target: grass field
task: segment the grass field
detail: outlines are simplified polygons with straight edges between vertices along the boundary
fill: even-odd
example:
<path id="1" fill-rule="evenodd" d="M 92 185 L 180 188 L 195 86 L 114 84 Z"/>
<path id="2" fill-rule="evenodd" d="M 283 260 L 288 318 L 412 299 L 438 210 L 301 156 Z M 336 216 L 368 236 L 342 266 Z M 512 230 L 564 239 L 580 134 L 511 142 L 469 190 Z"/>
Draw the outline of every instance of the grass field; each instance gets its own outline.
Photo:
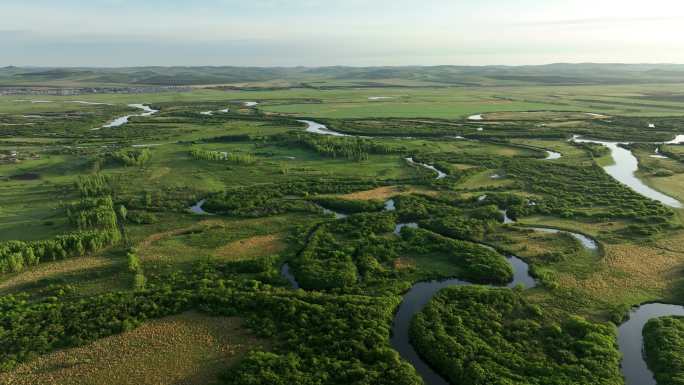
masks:
<path id="1" fill-rule="evenodd" d="M 355 324 L 369 340 L 349 345 L 356 348 L 370 344 L 383 350 L 396 300 L 414 281 L 463 276 L 470 270 L 459 257 L 422 245 L 409 247 L 391 231 L 397 223 L 438 220 L 453 238 L 463 241 L 483 241 L 524 259 L 539 279 L 539 286 L 523 295 L 559 321 L 577 315 L 604 322 L 634 305 L 651 300 L 684 303 L 683 209 L 668 210 L 631 194 L 593 165 L 609 165 L 613 159 L 598 150 L 568 143 L 572 134 L 644 142 L 683 133 L 681 84 L 552 85 L 492 82 L 486 87 L 436 86 L 434 79 L 392 80 L 394 87 L 357 87 L 363 80 L 321 78 L 306 87 L 245 91 L 196 87 L 190 92 L 88 95 L 75 97 L 0 97 L 0 241 L 37 241 L 99 228 L 99 219 L 113 218 L 124 240 L 99 248 L 81 244 L 78 256 L 22 266 L 8 263 L 0 277 L 0 296 L 25 294 L 28 305 L 85 301 L 107 293 L 149 294 L 151 289 L 177 285 L 216 291 L 219 298 L 238 293 L 254 301 L 283 301 L 277 318 L 260 317 L 255 324 L 278 341 L 290 341 L 307 321 L 327 326 L 325 306 L 349 306 L 328 325 L 339 330 L 353 310 L 372 318 Z M 209 384 L 249 351 L 279 346 L 248 334 L 242 320 L 187 313 L 158 320 L 148 320 L 138 329 L 37 357 L 0 376 L 2 384 Z M 639 177 L 656 189 L 684 201 L 684 165 L 678 161 L 653 158 L 652 145 L 642 143 L 634 151 L 640 162 Z M 588 234 L 602 243 L 600 252 L 585 251 L 571 236 L 544 234 L 501 224 L 500 209 L 517 214 L 518 225 L 542 225 Z M 367 131 L 370 138 L 323 138 L 306 133 L 297 118 L 321 118 L 334 129 Z M 117 116 L 138 112 L 125 105 L 146 102 L 161 111 L 117 128 L 93 130 Z M 277 271 L 286 261 L 296 274 L 310 274 L 315 290 L 291 291 Z M 318 197 L 365 212 L 336 222 L 314 203 Z M 450 174 L 437 181 L 435 172 L 407 164 L 406 157 L 421 159 Z M 384 201 L 394 197 L 407 205 L 383 214 L 369 200 Z M 111 208 L 93 213 L 86 210 L 92 196 L 112 198 Z M 204 199 L 217 210 L 205 215 L 192 214 L 189 207 Z M 403 366 L 380 350 L 369 350 L 364 357 L 393 360 L 392 371 Z M 312 347 L 277 352 L 294 361 Z M 283 319 L 304 309 L 308 313 L 283 329 Z M 312 329 L 308 343 L 332 344 Z M 257 81 L 270 86 L 293 85 L 288 79 Z M 323 364 L 308 357 L 296 370 Z M 546 149 L 562 153 L 561 159 L 545 160 Z M 325 368 L 354 366 L 349 361 L 337 360 Z M 359 365 L 360 374 L 368 363 L 356 357 L 346 357 Z M 467 121 L 473 114 L 484 114 L 484 121 Z M 112 104 L 80 105 L 76 100 Z M 86 182 L 102 187 L 91 193 Z M 663 146 L 679 154 L 681 146 Z"/>
<path id="2" fill-rule="evenodd" d="M 23 365 L 8 373 L 0 373 L 0 382 L 5 384 L 83 385 L 115 384 L 128 385 L 148 384 L 152 385 L 173 384 L 193 385 L 216 384 L 220 373 L 238 360 L 249 350 L 268 349 L 268 342 L 255 338 L 242 327 L 242 321 L 238 318 L 212 317 L 196 313 L 188 313 L 149 322 L 136 330 L 100 340 L 87 346 L 59 351 L 42 357 Z"/>

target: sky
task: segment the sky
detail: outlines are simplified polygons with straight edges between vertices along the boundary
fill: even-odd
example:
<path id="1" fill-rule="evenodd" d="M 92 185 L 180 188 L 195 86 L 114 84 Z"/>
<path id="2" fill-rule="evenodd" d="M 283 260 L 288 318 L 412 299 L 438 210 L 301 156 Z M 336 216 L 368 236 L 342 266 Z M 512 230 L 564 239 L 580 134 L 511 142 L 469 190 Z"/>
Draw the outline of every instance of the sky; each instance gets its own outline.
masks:
<path id="1" fill-rule="evenodd" d="M 110 67 L 155 65 L 312 66 L 346 65 L 353 66 L 405 65 L 521 65 L 566 62 L 684 63 L 684 0 L 380 0 L 146 0 L 0 0 L 0 66 L 87 66 Z"/>

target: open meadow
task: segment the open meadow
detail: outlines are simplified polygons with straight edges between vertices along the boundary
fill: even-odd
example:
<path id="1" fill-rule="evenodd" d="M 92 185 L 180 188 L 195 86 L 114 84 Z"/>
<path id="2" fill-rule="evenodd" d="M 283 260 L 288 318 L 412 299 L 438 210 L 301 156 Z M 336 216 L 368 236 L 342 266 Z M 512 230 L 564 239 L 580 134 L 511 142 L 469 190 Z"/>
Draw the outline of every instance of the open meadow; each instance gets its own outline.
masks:
<path id="1" fill-rule="evenodd" d="M 205 87 L 190 83 L 187 89 L 148 93 L 0 96 L 0 346 L 0 384 L 422 384 L 429 375 L 451 384 L 624 384 L 618 328 L 627 320 L 631 308 L 652 301 L 684 306 L 684 143 L 665 143 L 684 133 L 684 84 L 673 82 L 554 84 L 479 79 L 476 85 L 444 84 L 430 78 L 390 78 L 362 87 L 360 78 L 335 78 L 309 74 L 296 82 L 292 74 L 243 83 L 220 81 Z M 677 346 L 649 343 L 647 361 L 659 378 L 684 377 L 681 365 L 664 365 L 660 357 Z M 48 82 L 51 86 L 126 86 L 125 76 L 121 82 L 101 82 L 75 76 Z M 649 325 L 649 337 L 682 332 L 675 319 Z"/>

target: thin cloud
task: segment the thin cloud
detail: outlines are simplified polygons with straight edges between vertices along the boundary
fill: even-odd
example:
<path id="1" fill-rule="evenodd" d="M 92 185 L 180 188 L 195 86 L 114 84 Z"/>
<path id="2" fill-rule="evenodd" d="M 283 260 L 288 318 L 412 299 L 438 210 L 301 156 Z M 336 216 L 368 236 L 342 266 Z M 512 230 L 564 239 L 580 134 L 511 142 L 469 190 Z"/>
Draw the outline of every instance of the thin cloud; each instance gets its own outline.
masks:
<path id="1" fill-rule="evenodd" d="M 558 26 L 589 25 L 596 25 L 598 24 L 603 25 L 614 24 L 637 23 L 667 22 L 684 20 L 684 17 L 649 17 L 627 18 L 614 18 L 607 17 L 603 18 L 592 18 L 570 19 L 553 20 L 517 23 L 514 25 L 537 26 Z"/>

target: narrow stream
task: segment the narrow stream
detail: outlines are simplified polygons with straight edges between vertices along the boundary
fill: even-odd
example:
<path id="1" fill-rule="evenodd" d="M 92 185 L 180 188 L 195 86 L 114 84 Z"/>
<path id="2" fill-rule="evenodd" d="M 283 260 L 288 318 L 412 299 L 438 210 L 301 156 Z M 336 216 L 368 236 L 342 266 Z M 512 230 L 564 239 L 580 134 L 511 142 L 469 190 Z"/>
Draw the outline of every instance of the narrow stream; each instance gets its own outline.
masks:
<path id="1" fill-rule="evenodd" d="M 654 155 L 649 156 L 653 158 L 664 159 L 670 159 L 666 156 L 661 154 L 660 151 L 660 147 L 656 147 Z"/>
<path id="2" fill-rule="evenodd" d="M 562 155 L 561 153 L 548 150 L 545 150 L 547 153 L 548 154 L 545 160 L 554 160 L 559 159 L 563 156 Z"/>
<path id="3" fill-rule="evenodd" d="M 409 164 L 421 166 L 437 173 L 437 175 L 436 179 L 441 179 L 446 178 L 447 174 L 439 170 L 433 166 L 431 165 L 416 162 L 413 158 L 409 157 L 410 158 L 405 158 L 406 160 Z"/>
<path id="4" fill-rule="evenodd" d="M 129 104 L 128 106 L 132 108 L 137 108 L 143 110 L 143 112 L 139 114 L 128 115 L 114 119 L 114 120 L 99 128 L 93 129 L 94 130 L 98 130 L 102 128 L 110 128 L 119 127 L 128 123 L 130 118 L 136 116 L 145 117 L 150 116 L 160 111 L 159 110 L 155 110 L 147 105 L 141 104 Z"/>
<path id="5" fill-rule="evenodd" d="M 328 129 L 326 125 L 311 121 L 305 120 L 297 120 L 299 122 L 307 124 L 306 132 L 318 134 L 322 135 L 326 135 L 342 137 L 346 137 L 351 136 L 344 134 Z"/>
<path id="6" fill-rule="evenodd" d="M 290 284 L 292 288 L 296 290 L 300 288 L 300 286 L 298 282 L 290 270 L 290 267 L 288 263 L 286 263 L 282 265 L 281 270 L 281 275 L 287 279 L 287 280 Z"/>
<path id="7" fill-rule="evenodd" d="M 306 132 L 323 135 L 326 135 L 342 137 L 348 137 L 353 136 L 334 131 L 328 128 L 326 125 L 312 121 L 306 120 L 296 120 L 299 122 L 307 124 Z M 429 169 L 437 173 L 437 179 L 441 179 L 446 178 L 447 174 L 430 165 L 415 162 L 413 158 L 405 158 L 410 164 L 419 165 Z M 545 149 L 547 156 L 544 160 L 553 160 L 561 158 L 563 154 Z M 461 136 L 457 136 L 453 139 L 465 139 Z M 479 115 L 475 115 L 480 117 L 481 120 L 483 118 Z"/>
<path id="8" fill-rule="evenodd" d="M 206 199 L 202 199 L 194 205 L 189 208 L 188 210 L 194 214 L 199 215 L 212 215 L 211 213 L 207 212 L 203 209 L 203 205 L 206 203 Z"/>
<path id="9" fill-rule="evenodd" d="M 597 251 L 599 247 L 596 241 L 589 237 L 585 235 L 568 231 L 551 228 L 537 227 L 525 227 L 533 230 L 539 232 L 553 234 L 558 234 L 560 233 L 567 234 L 578 240 L 585 249 L 593 251 Z"/>
<path id="10" fill-rule="evenodd" d="M 592 251 L 598 251 L 599 247 L 598 242 L 586 235 L 565 230 L 558 229 L 550 227 L 542 227 L 522 226 L 522 228 L 527 229 L 533 230 L 539 232 L 554 234 L 562 233 L 567 234 L 578 240 L 585 249 Z M 504 224 L 517 224 L 516 221 L 509 217 L 506 210 L 500 210 L 504 218 Z M 480 197 L 479 196 L 478 201 L 483 201 L 486 199 L 486 195 L 484 195 Z"/>

